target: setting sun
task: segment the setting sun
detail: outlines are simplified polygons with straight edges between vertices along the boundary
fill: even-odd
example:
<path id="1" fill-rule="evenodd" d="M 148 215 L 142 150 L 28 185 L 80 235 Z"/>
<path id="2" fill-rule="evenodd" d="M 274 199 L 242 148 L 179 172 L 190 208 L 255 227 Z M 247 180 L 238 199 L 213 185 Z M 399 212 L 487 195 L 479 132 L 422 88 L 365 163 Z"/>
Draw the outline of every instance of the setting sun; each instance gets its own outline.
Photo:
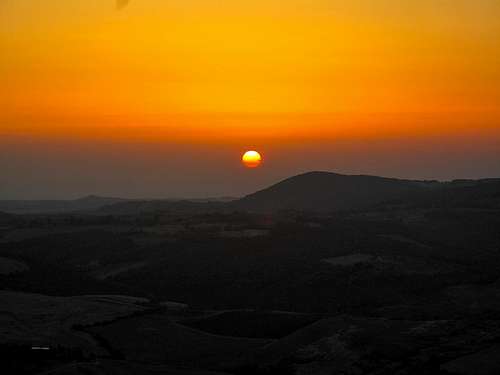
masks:
<path id="1" fill-rule="evenodd" d="M 256 151 L 246 151 L 242 157 L 242 161 L 244 165 L 248 168 L 254 168 L 258 167 L 261 163 L 262 162 L 262 158 L 260 154 Z"/>
<path id="2" fill-rule="evenodd" d="M 500 180 L 500 0 L 0 0 L 0 315 L 0 346 L 11 354 L 0 364 L 1 374 L 44 373 L 60 374 L 151 373 L 197 374 L 288 373 L 326 374 L 425 373 L 449 374 L 500 373 L 500 304 L 489 296 L 500 295 L 500 235 Z"/>

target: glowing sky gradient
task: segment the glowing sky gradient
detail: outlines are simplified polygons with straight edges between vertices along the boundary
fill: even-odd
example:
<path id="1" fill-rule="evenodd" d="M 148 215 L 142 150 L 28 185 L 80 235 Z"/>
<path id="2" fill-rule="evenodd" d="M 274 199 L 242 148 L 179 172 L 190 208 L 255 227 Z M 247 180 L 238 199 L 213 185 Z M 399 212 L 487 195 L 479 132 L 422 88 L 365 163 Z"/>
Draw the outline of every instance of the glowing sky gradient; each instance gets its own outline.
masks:
<path id="1" fill-rule="evenodd" d="M 114 0 L 1 0 L 0 5 L 0 164 L 5 180 L 0 182 L 0 197 L 67 197 L 90 193 L 136 196 L 167 196 L 241 194 L 291 174 L 310 169 L 334 169 L 341 172 L 381 174 L 417 178 L 456 178 L 500 175 L 500 2 L 495 0 L 355 0 L 351 1 L 329 0 L 134 0 L 118 11 Z M 242 150 L 256 148 L 266 153 L 266 165 L 250 176 L 238 163 Z M 155 168 L 168 168 L 169 173 L 153 177 L 145 173 Z M 136 185 L 128 188 L 120 183 L 135 172 Z M 76 150 L 85 151 L 86 166 L 77 163 L 82 157 Z"/>

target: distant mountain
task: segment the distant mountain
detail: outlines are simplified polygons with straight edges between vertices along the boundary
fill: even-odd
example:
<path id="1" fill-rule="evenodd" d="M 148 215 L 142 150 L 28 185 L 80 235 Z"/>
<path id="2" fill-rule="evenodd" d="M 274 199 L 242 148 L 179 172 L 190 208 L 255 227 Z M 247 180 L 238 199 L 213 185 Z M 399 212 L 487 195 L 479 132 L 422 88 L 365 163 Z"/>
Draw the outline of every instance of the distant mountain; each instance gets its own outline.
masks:
<path id="1" fill-rule="evenodd" d="M 243 210 L 259 212 L 269 212 L 287 209 L 313 211 L 328 211 L 363 208 L 385 201 L 405 198 L 419 192 L 425 191 L 440 186 L 440 182 L 432 181 L 417 181 L 361 175 L 345 175 L 327 172 L 310 172 L 289 178 L 270 187 L 252 194 L 232 203 L 233 207 Z"/>
<path id="2" fill-rule="evenodd" d="M 126 199 L 105 197 L 91 195 L 75 200 L 0 200 L 0 210 L 8 213 L 23 214 L 50 213 L 58 213 L 84 211 L 95 210 L 107 205 L 127 201 Z"/>

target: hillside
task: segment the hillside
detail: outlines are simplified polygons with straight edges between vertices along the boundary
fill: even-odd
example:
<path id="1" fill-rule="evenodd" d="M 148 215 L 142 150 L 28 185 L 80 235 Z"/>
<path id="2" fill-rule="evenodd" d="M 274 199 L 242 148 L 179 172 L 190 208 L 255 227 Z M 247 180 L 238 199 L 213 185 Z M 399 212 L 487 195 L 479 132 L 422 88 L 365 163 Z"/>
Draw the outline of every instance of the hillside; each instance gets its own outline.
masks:
<path id="1" fill-rule="evenodd" d="M 431 186 L 440 185 L 436 182 L 425 182 L 361 175 L 345 175 L 327 172 L 310 172 L 289 178 L 270 187 L 247 196 L 233 203 L 234 207 L 244 210 L 259 212 L 269 212 L 286 209 L 313 211 L 327 211 L 364 208 L 381 202 L 405 197 L 415 193 L 428 190 Z"/>

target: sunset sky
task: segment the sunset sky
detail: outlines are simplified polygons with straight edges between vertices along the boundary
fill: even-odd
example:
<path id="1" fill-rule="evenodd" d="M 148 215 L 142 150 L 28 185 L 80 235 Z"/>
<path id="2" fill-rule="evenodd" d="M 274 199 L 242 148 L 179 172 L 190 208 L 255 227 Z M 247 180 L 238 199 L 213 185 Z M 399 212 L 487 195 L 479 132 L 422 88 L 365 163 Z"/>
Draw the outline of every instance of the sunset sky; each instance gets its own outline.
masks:
<path id="1" fill-rule="evenodd" d="M 362 173 L 411 178 L 438 179 L 500 177 L 500 1 L 494 0 L 265 0 L 133 0 L 118 11 L 115 0 L 0 0 L 0 198 L 72 198 L 91 193 L 132 197 L 197 197 L 246 194 L 288 176 L 310 170 L 330 170 L 345 173 Z M 249 149 L 259 149 L 264 159 L 262 166 L 248 171 L 240 164 L 241 153 Z"/>

